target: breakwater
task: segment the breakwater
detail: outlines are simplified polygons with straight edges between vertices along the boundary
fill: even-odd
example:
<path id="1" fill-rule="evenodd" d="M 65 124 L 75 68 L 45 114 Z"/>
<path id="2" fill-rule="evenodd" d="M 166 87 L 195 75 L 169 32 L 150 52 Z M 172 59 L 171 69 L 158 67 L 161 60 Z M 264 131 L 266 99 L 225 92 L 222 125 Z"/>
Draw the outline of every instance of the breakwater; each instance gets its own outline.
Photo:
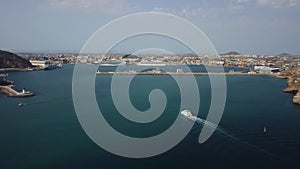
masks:
<path id="1" fill-rule="evenodd" d="M 13 89 L 13 85 L 9 85 L 5 86 L 0 86 L 0 93 L 3 93 L 7 95 L 7 96 L 14 97 L 25 97 L 34 96 L 35 94 L 31 92 L 28 91 L 24 92 L 19 92 Z"/>
<path id="2" fill-rule="evenodd" d="M 133 72 L 129 71 L 119 72 L 101 72 L 99 71 L 95 73 L 98 75 L 240 75 L 257 76 L 266 76 L 264 75 L 271 76 L 276 76 L 275 74 L 271 73 L 252 73 L 234 72 L 157 72 L 153 71 L 145 72 Z"/>

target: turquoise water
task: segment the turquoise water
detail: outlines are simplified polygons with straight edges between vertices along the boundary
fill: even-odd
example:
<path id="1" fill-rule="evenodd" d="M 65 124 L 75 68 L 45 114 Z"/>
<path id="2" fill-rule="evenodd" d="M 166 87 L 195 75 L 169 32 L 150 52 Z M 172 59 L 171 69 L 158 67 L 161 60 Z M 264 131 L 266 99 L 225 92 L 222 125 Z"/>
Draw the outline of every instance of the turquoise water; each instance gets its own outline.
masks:
<path id="1" fill-rule="evenodd" d="M 71 90 L 73 65 L 66 65 L 61 69 L 50 71 L 26 72 L 9 73 L 9 79 L 14 81 L 18 88 L 25 87 L 37 94 L 29 98 L 10 98 L 0 94 L 0 168 L 71 168 L 75 169 L 88 168 L 147 168 L 151 169 L 180 168 L 260 168 L 264 169 L 271 168 L 300 168 L 300 106 L 292 104 L 292 95 L 281 91 L 286 87 L 286 80 L 263 76 L 227 76 L 227 98 L 225 110 L 220 123 L 220 131 L 217 130 L 209 140 L 203 144 L 198 144 L 198 138 L 202 127 L 202 123 L 196 123 L 185 139 L 172 149 L 160 155 L 144 159 L 133 159 L 116 156 L 104 150 L 91 141 L 79 124 L 73 106 Z M 110 89 L 111 76 L 97 76 L 96 83 L 96 94 L 99 106 L 105 117 L 116 130 L 125 134 L 136 137 L 148 137 L 161 133 L 170 126 L 175 119 L 179 111 L 180 95 L 178 87 L 173 79 L 168 76 L 137 76 L 133 81 L 130 87 L 130 97 L 133 104 L 138 110 L 147 110 L 150 105 L 147 99 L 150 91 L 156 88 L 160 88 L 165 92 L 168 99 L 166 110 L 159 119 L 144 125 L 131 122 L 119 115 L 111 100 Z M 205 118 L 210 104 L 210 85 L 207 76 L 196 76 L 201 98 L 199 116 Z M 192 67 L 193 70 L 203 70 L 203 67 Z M 263 133 L 263 127 L 267 126 L 267 134 Z M 23 107 L 17 106 L 20 102 L 24 103 Z"/>

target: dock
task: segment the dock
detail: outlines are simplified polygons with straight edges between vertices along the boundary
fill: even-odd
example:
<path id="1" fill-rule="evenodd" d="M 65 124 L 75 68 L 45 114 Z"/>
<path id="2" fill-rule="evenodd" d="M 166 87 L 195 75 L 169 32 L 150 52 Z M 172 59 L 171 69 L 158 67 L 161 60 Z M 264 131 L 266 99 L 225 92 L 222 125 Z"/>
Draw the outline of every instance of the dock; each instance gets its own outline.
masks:
<path id="1" fill-rule="evenodd" d="M 204 75 L 202 76 L 209 75 L 217 75 L 221 76 L 234 75 L 251 76 L 276 76 L 276 74 L 270 73 L 252 73 L 234 72 L 160 72 L 153 71 L 145 72 L 135 72 L 131 71 L 117 72 L 101 72 L 99 71 L 95 73 L 98 75 L 201 75 L 199 76 Z"/>
<path id="2" fill-rule="evenodd" d="M 25 97 L 34 96 L 35 94 L 31 92 L 27 91 L 28 92 L 18 92 L 12 88 L 15 86 L 11 85 L 6 85 L 8 86 L 0 86 L 0 93 L 3 93 L 7 95 L 7 96 L 14 97 Z"/>

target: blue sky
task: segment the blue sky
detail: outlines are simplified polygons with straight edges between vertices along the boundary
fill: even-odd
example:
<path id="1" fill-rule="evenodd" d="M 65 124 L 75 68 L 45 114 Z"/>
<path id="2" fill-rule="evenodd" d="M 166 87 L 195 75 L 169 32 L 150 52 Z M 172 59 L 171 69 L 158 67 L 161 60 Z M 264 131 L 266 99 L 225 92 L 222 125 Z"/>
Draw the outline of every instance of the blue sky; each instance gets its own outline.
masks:
<path id="1" fill-rule="evenodd" d="M 17 0 L 4 0 L 0 2 L 0 18 L 1 22 L 0 31 L 0 48 L 12 51 L 16 50 L 39 51 L 79 51 L 87 39 L 100 27 L 116 18 L 132 13 L 152 11 L 165 12 L 180 16 L 185 18 L 200 28 L 211 40 L 220 54 L 231 50 L 235 50 L 245 54 L 278 54 L 284 52 L 295 54 L 300 54 L 300 0 L 184 0 L 180 1 L 168 0 L 73 0 L 29 0 L 25 1 Z M 116 49 L 120 52 L 133 52 L 129 45 L 122 45 L 124 46 Z M 177 53 L 184 52 L 184 48 L 177 47 L 178 44 L 174 44 L 173 52 Z"/>

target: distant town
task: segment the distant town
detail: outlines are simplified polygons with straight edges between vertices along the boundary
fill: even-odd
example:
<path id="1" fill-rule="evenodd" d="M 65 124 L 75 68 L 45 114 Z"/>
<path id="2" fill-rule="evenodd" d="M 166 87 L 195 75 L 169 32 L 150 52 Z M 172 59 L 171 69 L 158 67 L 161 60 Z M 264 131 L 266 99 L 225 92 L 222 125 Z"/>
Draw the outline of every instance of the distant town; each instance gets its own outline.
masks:
<path id="1" fill-rule="evenodd" d="M 205 55 L 199 56 L 192 54 L 171 55 L 155 54 L 152 55 L 148 54 L 133 55 L 129 54 L 83 54 L 85 55 L 74 53 L 19 53 L 18 55 L 30 61 L 32 65 L 37 67 L 44 68 L 52 68 L 51 64 L 52 65 L 71 64 L 79 63 L 88 64 L 98 64 L 102 66 L 135 65 L 146 66 L 151 66 L 180 65 L 186 64 L 189 65 L 208 65 L 210 66 L 221 65 L 225 67 L 229 67 L 250 68 L 249 70 L 253 72 L 261 73 L 272 72 L 278 72 L 286 70 L 300 65 L 300 55 L 293 55 L 285 53 L 277 55 L 258 55 L 254 54 L 248 55 L 243 54 L 233 51 L 227 53 L 218 55 Z"/>
<path id="2" fill-rule="evenodd" d="M 236 68 L 241 68 L 240 71 L 234 72 L 234 69 L 230 69 L 230 71 L 225 73 L 227 75 L 271 75 L 280 78 L 288 79 L 288 86 L 284 91 L 296 94 L 293 98 L 293 102 L 300 105 L 300 55 L 293 55 L 285 53 L 273 56 L 267 55 L 247 55 L 232 51 L 224 54 L 216 55 L 202 55 L 200 56 L 192 54 L 171 55 L 161 54 L 95 54 L 62 53 L 16 53 L 18 54 L 0 50 L 0 92 L 13 97 L 25 97 L 34 95 L 35 94 L 22 88 L 21 93 L 13 89 L 14 83 L 6 79 L 8 75 L 7 72 L 18 71 L 49 70 L 63 67 L 63 64 L 73 64 L 77 63 L 84 64 L 93 64 L 101 66 L 135 66 L 150 66 L 154 67 L 172 65 L 197 65 L 220 66 Z M 163 75 L 165 74 L 208 75 L 204 72 L 185 72 L 180 67 L 174 72 L 164 72 L 159 69 L 155 69 L 145 72 L 137 72 L 133 70 L 129 70 L 124 72 L 100 72 L 99 70 L 95 73 L 100 75 L 104 74 L 120 74 Z M 214 72 L 216 75 L 223 74 L 222 72 Z"/>

